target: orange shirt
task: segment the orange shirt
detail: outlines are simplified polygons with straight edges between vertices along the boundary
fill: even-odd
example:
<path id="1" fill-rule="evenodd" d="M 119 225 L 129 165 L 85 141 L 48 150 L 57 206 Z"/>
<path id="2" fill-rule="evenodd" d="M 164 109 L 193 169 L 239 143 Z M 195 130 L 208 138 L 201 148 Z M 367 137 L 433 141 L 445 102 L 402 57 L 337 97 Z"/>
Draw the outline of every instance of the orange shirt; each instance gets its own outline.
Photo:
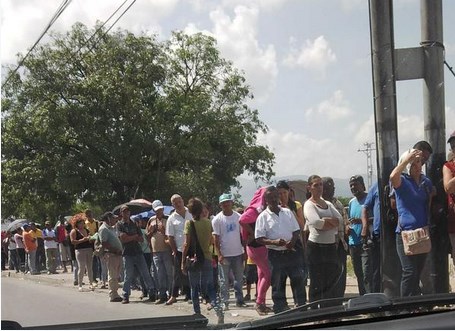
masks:
<path id="1" fill-rule="evenodd" d="M 23 240 L 26 252 L 28 252 L 33 251 L 37 249 L 37 245 L 36 240 L 34 237 L 33 231 L 31 230 L 28 232 L 23 231 Z"/>

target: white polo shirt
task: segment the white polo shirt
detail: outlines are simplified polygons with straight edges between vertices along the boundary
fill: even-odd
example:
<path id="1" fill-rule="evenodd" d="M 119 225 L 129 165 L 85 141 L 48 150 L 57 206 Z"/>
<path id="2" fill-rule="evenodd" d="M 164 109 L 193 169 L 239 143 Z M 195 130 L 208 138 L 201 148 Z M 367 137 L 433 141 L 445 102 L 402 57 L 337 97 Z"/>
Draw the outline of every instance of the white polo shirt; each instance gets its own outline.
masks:
<path id="1" fill-rule="evenodd" d="M 240 214 L 234 211 L 232 215 L 226 216 L 221 210 L 212 220 L 213 234 L 218 235 L 220 242 L 220 249 L 223 256 L 228 257 L 232 257 L 241 255 L 244 251 L 241 241 L 240 232 L 240 223 L 239 225 Z"/>
<path id="2" fill-rule="evenodd" d="M 289 209 L 280 207 L 280 211 L 278 215 L 273 212 L 267 207 L 258 217 L 256 221 L 255 232 L 255 238 L 265 237 L 265 238 L 273 240 L 279 239 L 283 239 L 287 241 L 291 240 L 293 236 L 293 232 L 301 230 L 293 212 Z M 266 245 L 267 248 L 277 250 L 286 250 L 285 246 Z"/>
<path id="3" fill-rule="evenodd" d="M 184 228 L 186 220 L 191 220 L 193 219 L 191 214 L 186 207 L 185 210 L 185 217 L 183 217 L 175 211 L 170 215 L 166 223 L 166 227 L 165 231 L 165 235 L 174 237 L 178 252 L 182 252 L 183 248 L 184 238 Z"/>

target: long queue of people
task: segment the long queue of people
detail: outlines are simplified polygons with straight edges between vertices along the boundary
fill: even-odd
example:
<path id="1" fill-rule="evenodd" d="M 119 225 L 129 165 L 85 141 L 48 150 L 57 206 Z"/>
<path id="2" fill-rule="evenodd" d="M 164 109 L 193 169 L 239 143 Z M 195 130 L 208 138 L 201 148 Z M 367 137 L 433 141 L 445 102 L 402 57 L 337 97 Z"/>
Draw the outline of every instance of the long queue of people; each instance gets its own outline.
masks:
<path id="1" fill-rule="evenodd" d="M 281 312 L 290 308 L 286 291 L 287 277 L 290 283 L 294 306 L 325 299 L 336 299 L 344 296 L 346 286 L 347 254 L 351 257 L 360 295 L 380 291 L 380 222 L 378 185 L 373 185 L 367 193 L 362 175 L 353 175 L 348 182 L 353 196 L 346 209 L 334 196 L 335 188 L 333 178 L 314 175 L 308 178 L 308 195 L 304 205 L 294 199 L 292 187 L 285 181 L 280 181 L 275 185 L 258 189 L 247 208 L 241 212 L 234 210 L 234 197 L 226 192 L 219 197 L 220 212 L 212 216 L 209 206 L 197 198 L 190 199 L 186 207 L 182 197 L 176 193 L 170 198 L 174 211 L 166 218 L 162 201 L 155 200 L 152 205 L 155 215 L 149 219 L 132 218 L 128 205 L 121 205 L 119 217 L 108 211 L 97 222 L 89 209 L 70 223 L 63 223 L 53 229 L 48 221 L 41 235 L 44 242 L 48 273 L 56 273 L 56 264 L 59 259 L 65 273 L 70 266 L 74 274 L 74 285 L 84 292 L 84 276 L 88 276 L 88 289 L 93 290 L 97 283 L 109 288 L 109 298 L 111 302 L 129 303 L 132 288 L 140 288 L 144 297 L 158 304 L 173 305 L 180 295 L 192 303 L 195 314 L 201 314 L 200 297 L 206 300 L 208 309 L 215 311 L 221 324 L 224 319 L 224 311 L 229 309 L 231 284 L 233 285 L 236 307 L 246 307 L 245 301 L 251 299 L 251 284 L 256 283 L 255 310 L 261 315 Z M 431 155 L 431 146 L 425 142 L 420 142 L 403 154 L 390 176 L 390 201 L 397 215 L 396 248 L 401 265 L 400 295 L 405 296 L 421 294 L 420 283 L 427 253 L 408 254 L 402 231 L 418 230 L 427 226 L 431 200 L 435 191 L 433 184 L 422 172 L 422 167 Z M 33 225 L 26 224 L 7 240 L 10 248 L 16 252 L 17 272 L 24 271 L 37 274 L 36 264 L 37 236 Z M 449 234 L 452 245 L 452 258 L 455 258 L 455 198 L 455 161 L 450 158 L 443 168 L 443 186 L 447 193 Z M 273 307 L 266 306 L 266 295 L 270 286 Z M 455 131 L 447 141 L 455 151 Z M 330 306 L 337 301 L 324 300 L 319 306 Z M 247 294 L 242 293 L 245 275 L 247 280 Z M 119 294 L 121 281 L 123 285 Z"/>

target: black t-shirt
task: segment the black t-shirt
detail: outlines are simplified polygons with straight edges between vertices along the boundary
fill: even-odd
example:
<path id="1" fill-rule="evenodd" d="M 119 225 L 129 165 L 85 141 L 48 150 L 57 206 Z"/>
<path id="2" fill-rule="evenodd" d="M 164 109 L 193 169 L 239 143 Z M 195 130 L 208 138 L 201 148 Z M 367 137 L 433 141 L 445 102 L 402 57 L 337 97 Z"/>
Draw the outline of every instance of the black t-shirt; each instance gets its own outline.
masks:
<path id="1" fill-rule="evenodd" d="M 142 237 L 142 232 L 135 222 L 131 221 L 128 223 L 122 220 L 117 223 L 117 229 L 119 233 L 119 237 L 123 233 L 130 235 L 134 235 L 138 234 Z M 123 248 L 122 255 L 125 256 L 130 256 L 139 255 L 143 254 L 142 249 L 138 241 L 132 241 L 127 243 L 122 243 Z"/>

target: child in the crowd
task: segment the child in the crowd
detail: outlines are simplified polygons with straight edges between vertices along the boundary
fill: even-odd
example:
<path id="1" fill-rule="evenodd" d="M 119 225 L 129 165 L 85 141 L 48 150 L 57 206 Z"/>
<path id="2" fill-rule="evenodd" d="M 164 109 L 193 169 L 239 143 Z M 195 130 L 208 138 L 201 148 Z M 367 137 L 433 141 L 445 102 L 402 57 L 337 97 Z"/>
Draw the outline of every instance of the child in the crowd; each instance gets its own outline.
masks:
<path id="1" fill-rule="evenodd" d="M 251 286 L 254 282 L 255 286 L 255 290 L 256 292 L 255 297 L 255 301 L 257 297 L 257 284 L 258 280 L 257 267 L 253 260 L 249 257 L 247 259 L 247 264 L 245 269 L 246 277 L 246 289 L 247 293 L 244 298 L 244 301 L 250 301 L 251 299 Z"/>

